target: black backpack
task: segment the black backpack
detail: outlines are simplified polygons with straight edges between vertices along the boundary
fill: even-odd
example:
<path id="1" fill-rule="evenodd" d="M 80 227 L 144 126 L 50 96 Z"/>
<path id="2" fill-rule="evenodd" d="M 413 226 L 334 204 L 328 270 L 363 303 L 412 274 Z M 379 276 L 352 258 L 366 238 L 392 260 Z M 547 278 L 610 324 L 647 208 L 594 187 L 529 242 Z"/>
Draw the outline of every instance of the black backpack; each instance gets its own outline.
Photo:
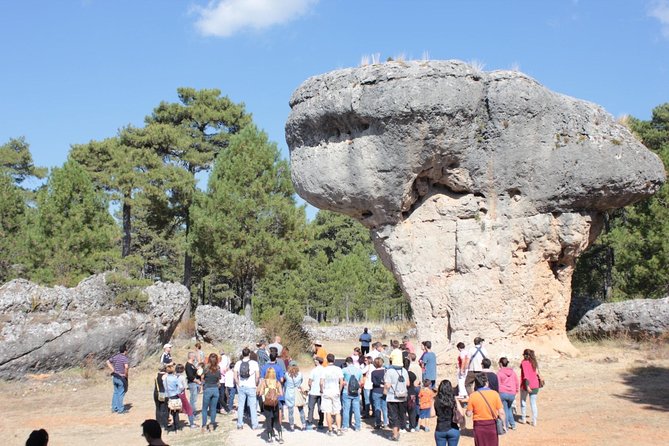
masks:
<path id="1" fill-rule="evenodd" d="M 250 370 L 249 361 L 242 361 L 239 371 L 239 375 L 241 379 L 248 379 L 250 376 Z"/>
<path id="2" fill-rule="evenodd" d="M 348 392 L 349 396 L 358 396 L 359 394 L 360 388 L 360 384 L 358 380 L 355 375 L 351 375 L 348 382 Z"/>

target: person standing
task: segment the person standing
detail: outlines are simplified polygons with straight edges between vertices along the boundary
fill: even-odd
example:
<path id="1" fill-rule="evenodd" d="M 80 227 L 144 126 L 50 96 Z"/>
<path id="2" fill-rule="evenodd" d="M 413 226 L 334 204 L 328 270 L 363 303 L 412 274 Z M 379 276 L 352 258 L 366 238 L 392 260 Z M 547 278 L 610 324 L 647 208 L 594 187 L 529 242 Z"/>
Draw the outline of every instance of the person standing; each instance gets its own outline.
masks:
<path id="1" fill-rule="evenodd" d="M 195 426 L 193 421 L 194 417 L 194 408 L 190 404 L 189 400 L 186 396 L 185 391 L 187 388 L 187 379 L 185 375 L 185 367 L 181 364 L 177 364 L 175 367 L 175 371 L 180 383 L 179 387 L 183 389 L 179 396 L 182 403 L 182 411 L 187 415 L 189 422 L 189 427 L 194 430 Z"/>
<path id="2" fill-rule="evenodd" d="M 268 345 L 268 349 L 275 348 L 276 348 L 277 352 L 277 358 L 281 358 L 283 350 L 283 345 L 282 347 L 281 341 L 282 341 L 280 336 L 276 336 L 275 335 L 274 342 Z"/>
<path id="3" fill-rule="evenodd" d="M 488 379 L 489 386 L 493 391 L 499 392 L 499 384 L 498 380 L 497 375 L 491 368 L 492 364 L 490 358 L 485 358 L 481 361 L 482 369 L 482 373 L 485 373 Z"/>
<path id="4" fill-rule="evenodd" d="M 327 367 L 329 364 L 327 359 L 328 355 L 328 354 L 325 348 L 323 347 L 322 342 L 318 340 L 314 342 L 314 356 L 319 357 L 322 359 L 322 363 L 323 367 Z"/>
<path id="5" fill-rule="evenodd" d="M 500 418 L 504 427 L 506 424 L 504 410 L 499 394 L 488 387 L 487 376 L 483 373 L 478 372 L 475 377 L 475 391 L 470 394 L 467 406 L 467 415 L 473 417 L 474 427 L 474 438 L 476 446 L 499 446 L 499 439 L 496 426 L 496 419 Z"/>
<path id="6" fill-rule="evenodd" d="M 256 344 L 257 346 L 256 354 L 258 358 L 257 361 L 259 367 L 263 367 L 269 360 L 269 353 L 266 347 L 266 342 L 263 340 L 261 340 Z"/>
<path id="7" fill-rule="evenodd" d="M 166 365 L 171 364 L 174 362 L 172 358 L 171 353 L 172 346 L 170 343 L 166 343 L 163 348 L 164 350 L 160 358 L 160 363 Z"/>
<path id="8" fill-rule="evenodd" d="M 304 398 L 301 387 L 303 382 L 303 377 L 296 362 L 291 359 L 285 379 L 285 386 L 284 399 L 288 412 L 289 426 L 289 430 L 292 431 L 295 429 L 294 420 L 294 408 L 297 408 L 300 418 L 302 430 L 306 430 L 306 422 L 304 408 Z"/>
<path id="9" fill-rule="evenodd" d="M 308 421 L 307 430 L 312 430 L 314 427 L 314 419 L 313 412 L 316 405 L 318 406 L 319 421 L 318 426 L 319 429 L 323 427 L 323 422 L 324 418 L 322 408 L 322 403 L 321 380 L 324 369 L 323 365 L 323 359 L 319 357 L 314 356 L 314 362 L 315 366 L 310 373 L 308 384 L 309 388 L 308 397 Z"/>
<path id="10" fill-rule="evenodd" d="M 219 358 L 219 364 L 220 376 L 221 376 L 219 384 L 219 397 L 216 409 L 221 414 L 225 411 L 227 411 L 227 400 L 225 382 L 225 375 L 230 365 L 230 359 L 228 355 L 226 355 L 224 350 L 221 350 Z"/>
<path id="11" fill-rule="evenodd" d="M 283 444 L 282 430 L 279 413 L 280 411 L 280 399 L 282 395 L 282 387 L 276 376 L 276 370 L 281 370 L 280 368 L 272 366 L 272 363 L 267 363 L 262 370 L 262 379 L 257 393 L 262 396 L 264 402 L 263 406 L 263 410 L 265 417 L 265 429 L 267 436 L 267 442 L 272 443 L 276 437 L 278 444 Z M 275 353 L 271 352 L 270 359 L 276 361 Z"/>
<path id="12" fill-rule="evenodd" d="M 437 361 L 435 353 L 430 350 L 432 346 L 431 341 L 427 340 L 422 342 L 422 348 L 424 352 L 420 359 L 424 371 L 422 376 L 423 380 L 428 379 L 432 382 L 432 388 L 434 389 L 436 384 L 437 374 Z"/>
<path id="13" fill-rule="evenodd" d="M 368 333 L 368 329 L 369 328 L 365 327 L 362 334 L 361 334 L 359 338 L 359 342 L 361 343 L 361 351 L 363 356 L 369 353 L 370 351 L 370 346 L 372 339 L 372 337 L 370 333 Z"/>
<path id="14" fill-rule="evenodd" d="M 175 373 L 175 366 L 173 363 L 166 366 L 166 374 L 163 378 L 166 397 L 168 402 L 168 408 L 172 416 L 174 430 L 175 432 L 180 428 L 179 411 L 169 409 L 169 400 L 180 400 L 179 394 L 182 393 L 185 388 Z"/>
<path id="15" fill-rule="evenodd" d="M 415 354 L 415 348 L 409 337 L 405 335 L 402 342 L 405 350 L 410 354 Z"/>
<path id="16" fill-rule="evenodd" d="M 508 367 L 509 361 L 505 356 L 499 359 L 499 369 L 497 373 L 500 397 L 504 406 L 507 428 L 510 429 L 515 429 L 516 425 L 512 409 L 516 395 L 519 390 L 519 380 L 517 374 L 512 368 Z"/>
<path id="17" fill-rule="evenodd" d="M 371 373 L 372 387 L 372 403 L 375 420 L 374 428 L 378 430 L 383 426 L 387 427 L 389 423 L 388 418 L 388 411 L 386 397 L 384 390 L 385 388 L 385 383 L 384 381 L 386 369 L 384 367 L 383 361 L 381 357 L 378 357 L 373 360 L 373 364 L 375 368 Z"/>
<path id="18" fill-rule="evenodd" d="M 426 433 L 430 430 L 428 425 L 431 410 L 435 397 L 435 393 L 432 387 L 431 380 L 425 379 L 422 384 L 423 384 L 418 396 L 419 398 L 419 430 L 424 429 Z"/>
<path id="19" fill-rule="evenodd" d="M 350 426 L 350 417 L 352 411 L 354 418 L 354 431 L 361 431 L 361 420 L 360 399 L 362 387 L 363 375 L 362 370 L 354 364 L 352 357 L 347 357 L 345 361 L 346 366 L 342 371 L 343 375 L 342 392 L 342 401 L 343 413 L 342 422 L 343 430 L 347 431 Z"/>
<path id="20" fill-rule="evenodd" d="M 364 358 L 363 366 L 361 370 L 363 375 L 363 393 L 362 414 L 362 418 L 368 418 L 373 415 L 373 408 L 371 398 L 371 394 L 373 386 L 371 376 L 371 374 L 374 369 L 373 362 L 371 357 L 368 353 Z M 370 408 L 372 413 L 370 416 Z"/>
<path id="21" fill-rule="evenodd" d="M 534 351 L 530 349 L 525 349 L 523 353 L 523 359 L 520 366 L 521 370 L 521 389 L 520 393 L 521 413 L 520 423 L 526 423 L 526 400 L 529 395 L 532 416 L 531 426 L 536 426 L 538 417 L 537 397 L 539 392 L 540 382 L 538 371 L 538 363 Z"/>
<path id="22" fill-rule="evenodd" d="M 460 436 L 460 432 L 458 423 L 454 422 L 456 413 L 464 417 L 463 411 L 458 400 L 455 399 L 454 390 L 449 380 L 444 380 L 440 382 L 434 404 L 437 421 L 434 435 L 436 446 L 457 446 Z"/>
<path id="23" fill-rule="evenodd" d="M 232 361 L 225 375 L 224 383 L 226 391 L 226 398 L 227 404 L 226 411 L 227 409 L 227 414 L 231 414 L 234 408 L 234 400 L 237 390 L 235 384 L 234 376 L 234 371 L 235 361 Z"/>
<path id="24" fill-rule="evenodd" d="M 242 359 L 236 363 L 234 368 L 235 374 L 235 382 L 238 392 L 237 429 L 243 429 L 244 408 L 248 405 L 251 419 L 251 426 L 254 430 L 258 428 L 258 421 L 256 407 L 257 403 L 256 392 L 260 377 L 260 369 L 257 361 L 250 359 L 250 349 L 246 346 L 242 351 Z"/>
<path id="25" fill-rule="evenodd" d="M 390 367 L 386 370 L 384 378 L 384 383 L 386 391 L 386 396 L 388 408 L 388 414 L 390 425 L 392 432 L 391 440 L 395 441 L 399 441 L 399 428 L 406 428 L 406 418 L 409 376 L 407 372 L 403 367 L 403 358 L 400 350 L 394 350 L 390 357 Z"/>
<path id="26" fill-rule="evenodd" d="M 129 360 L 127 356 L 128 350 L 125 343 L 120 346 L 118 353 L 114 355 L 107 361 L 107 365 L 111 372 L 113 387 L 113 394 L 111 406 L 112 413 L 124 414 L 126 413 L 124 402 L 124 398 L 128 388 L 128 382 Z"/>
<path id="27" fill-rule="evenodd" d="M 142 435 L 147 442 L 148 446 L 169 446 L 162 440 L 161 435 L 162 437 L 161 427 L 158 421 L 151 419 L 147 419 L 141 424 L 142 430 Z"/>
<path id="28" fill-rule="evenodd" d="M 342 409 L 340 397 L 343 386 L 343 373 L 341 368 L 334 364 L 335 359 L 334 355 L 330 353 L 327 357 L 328 366 L 323 371 L 320 383 L 322 395 L 321 408 L 325 416 L 328 430 L 328 435 L 342 435 L 341 426 L 341 409 Z M 333 417 L 334 419 L 334 427 L 333 424 Z"/>
<path id="29" fill-rule="evenodd" d="M 467 352 L 465 348 L 465 344 L 462 342 L 458 342 L 456 346 L 459 352 L 457 360 L 457 374 L 458 392 L 458 396 L 462 397 L 466 397 L 468 395 L 465 384 L 466 379 L 467 375 Z"/>
<path id="30" fill-rule="evenodd" d="M 168 412 L 167 401 L 164 382 L 164 378 L 166 374 L 166 364 L 161 364 L 154 382 L 154 390 L 153 394 L 155 407 L 155 415 L 157 420 L 162 428 L 167 430 L 168 426 Z"/>
<path id="31" fill-rule="evenodd" d="M 189 392 L 189 401 L 190 405 L 193 410 L 193 415 L 189 417 L 189 423 L 192 427 L 194 424 L 194 419 L 200 386 L 201 384 L 201 377 L 198 373 L 197 363 L 196 365 L 197 357 L 196 352 L 189 352 L 187 362 L 185 366 L 186 379 Z"/>
<path id="32" fill-rule="evenodd" d="M 201 415 L 202 419 L 201 427 L 203 431 L 217 428 L 216 418 L 217 412 L 217 404 L 220 394 L 219 390 L 221 375 L 218 357 L 215 353 L 211 353 L 208 358 L 208 361 L 204 371 L 204 375 L 202 379 L 203 383 L 203 398 Z M 211 423 L 207 425 L 207 417 L 209 416 Z"/>
<path id="33" fill-rule="evenodd" d="M 467 375 L 465 381 L 465 385 L 468 395 L 472 393 L 476 375 L 483 370 L 482 361 L 483 359 L 488 357 L 488 354 L 483 345 L 484 339 L 480 337 L 476 337 L 474 340 L 474 346 L 469 351 L 465 360 L 465 368 L 467 371 Z"/>

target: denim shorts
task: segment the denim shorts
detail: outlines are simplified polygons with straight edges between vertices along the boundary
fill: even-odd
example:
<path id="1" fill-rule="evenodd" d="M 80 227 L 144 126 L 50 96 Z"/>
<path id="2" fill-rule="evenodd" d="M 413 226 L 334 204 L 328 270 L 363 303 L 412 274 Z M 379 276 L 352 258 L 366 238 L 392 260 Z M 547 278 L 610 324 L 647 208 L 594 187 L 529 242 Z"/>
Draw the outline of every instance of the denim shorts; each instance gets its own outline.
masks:
<path id="1" fill-rule="evenodd" d="M 427 408 L 429 409 L 420 409 L 419 416 L 420 419 L 429 419 L 430 417 L 430 415 L 431 409 Z"/>

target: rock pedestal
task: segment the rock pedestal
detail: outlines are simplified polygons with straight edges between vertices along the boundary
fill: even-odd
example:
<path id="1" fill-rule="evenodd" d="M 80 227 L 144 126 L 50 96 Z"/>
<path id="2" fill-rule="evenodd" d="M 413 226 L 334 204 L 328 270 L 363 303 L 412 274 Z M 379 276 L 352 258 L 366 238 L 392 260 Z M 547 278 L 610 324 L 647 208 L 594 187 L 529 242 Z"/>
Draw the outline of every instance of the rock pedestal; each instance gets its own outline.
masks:
<path id="1" fill-rule="evenodd" d="M 523 73 L 504 71 L 485 73 L 457 60 L 386 63 L 336 71 L 308 79 L 296 91 L 291 100 L 292 111 L 285 128 L 290 151 L 293 181 L 300 196 L 315 206 L 348 214 L 368 226 L 383 263 L 391 269 L 412 304 L 420 339 L 431 339 L 438 353 L 461 340 L 468 344 L 479 335 L 502 350 L 529 344 L 568 353 L 574 350 L 564 334 L 571 293 L 571 278 L 576 259 L 599 234 L 603 212 L 630 204 L 655 192 L 666 178 L 662 162 L 599 106 L 551 92 Z"/>

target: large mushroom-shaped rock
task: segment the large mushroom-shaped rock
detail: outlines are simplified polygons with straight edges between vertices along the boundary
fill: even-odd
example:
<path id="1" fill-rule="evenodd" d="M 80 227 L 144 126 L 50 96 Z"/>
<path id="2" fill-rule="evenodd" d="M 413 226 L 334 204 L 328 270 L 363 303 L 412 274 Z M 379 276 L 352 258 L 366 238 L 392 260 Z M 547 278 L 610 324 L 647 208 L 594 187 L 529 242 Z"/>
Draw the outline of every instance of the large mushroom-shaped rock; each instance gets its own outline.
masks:
<path id="1" fill-rule="evenodd" d="M 603 212 L 632 203 L 655 192 L 666 178 L 661 160 L 638 141 L 599 106 L 550 91 L 522 73 L 509 71 L 484 72 L 458 61 L 416 61 L 387 63 L 335 71 L 308 79 L 297 89 L 291 100 L 292 111 L 285 128 L 291 155 L 292 178 L 299 195 L 315 206 L 351 215 L 369 228 L 384 265 L 391 269 L 411 303 L 421 339 L 431 339 L 438 352 L 455 342 L 480 336 L 502 348 L 525 343 L 569 353 L 574 350 L 566 337 L 565 324 L 571 296 L 571 279 L 576 259 L 599 234 Z"/>

